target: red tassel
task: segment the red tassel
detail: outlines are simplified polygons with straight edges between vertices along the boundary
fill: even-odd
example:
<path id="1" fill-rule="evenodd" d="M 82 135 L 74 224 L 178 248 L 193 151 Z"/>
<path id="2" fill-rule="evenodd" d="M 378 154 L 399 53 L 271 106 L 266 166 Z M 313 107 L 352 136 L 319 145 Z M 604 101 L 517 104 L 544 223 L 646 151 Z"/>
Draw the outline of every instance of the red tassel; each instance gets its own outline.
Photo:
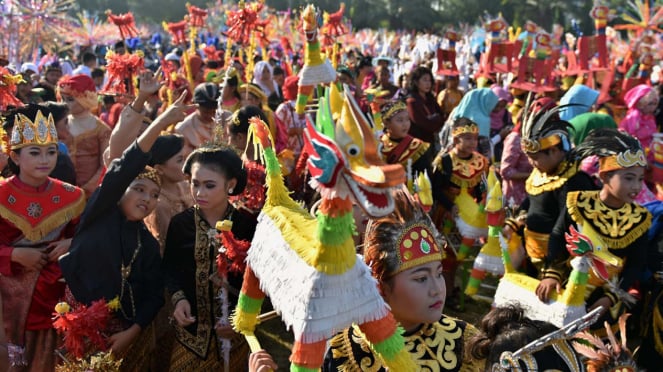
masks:
<path id="1" fill-rule="evenodd" d="M 58 332 L 63 335 L 64 345 L 68 352 L 78 359 L 85 357 L 89 348 L 96 350 L 106 351 L 108 348 L 107 340 L 101 332 L 107 328 L 111 315 L 105 300 L 101 299 L 92 303 L 89 307 L 82 305 L 78 306 L 73 310 L 63 314 L 55 313 L 55 318 L 53 325 Z"/>

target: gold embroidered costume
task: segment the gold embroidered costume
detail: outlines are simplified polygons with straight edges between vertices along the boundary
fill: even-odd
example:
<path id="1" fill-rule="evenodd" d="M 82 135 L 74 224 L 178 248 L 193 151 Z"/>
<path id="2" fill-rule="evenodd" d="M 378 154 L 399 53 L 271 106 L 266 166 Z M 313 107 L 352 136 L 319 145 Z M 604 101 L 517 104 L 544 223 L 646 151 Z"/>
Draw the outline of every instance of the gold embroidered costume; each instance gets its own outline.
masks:
<path id="1" fill-rule="evenodd" d="M 558 171 L 553 174 L 549 175 L 540 171 L 535 167 L 526 181 L 526 190 L 529 195 L 538 195 L 544 192 L 556 190 L 564 185 L 568 180 L 570 178 L 578 172 L 579 163 L 571 163 L 564 161 L 558 166 Z"/>
<path id="2" fill-rule="evenodd" d="M 418 367 L 418 371 L 436 372 L 441 371 L 479 371 L 484 369 L 484 361 L 471 359 L 465 352 L 465 344 L 477 331 L 473 326 L 462 321 L 443 315 L 439 322 L 431 324 L 423 324 L 420 329 L 412 333 L 404 334 L 406 349 L 411 355 Z M 385 371 L 381 361 L 377 358 L 358 327 L 353 326 L 336 335 L 330 342 L 330 348 L 325 359 L 323 371 L 372 372 Z"/>
<path id="3" fill-rule="evenodd" d="M 599 191 L 581 191 L 577 192 L 569 192 L 567 196 L 567 206 L 569 214 L 575 223 L 584 225 L 589 224 L 600 236 L 601 240 L 605 242 L 610 249 L 620 249 L 625 248 L 647 232 L 652 222 L 651 215 L 644 207 L 631 203 L 624 204 L 621 208 L 615 209 L 609 207 L 602 202 L 599 197 Z"/>

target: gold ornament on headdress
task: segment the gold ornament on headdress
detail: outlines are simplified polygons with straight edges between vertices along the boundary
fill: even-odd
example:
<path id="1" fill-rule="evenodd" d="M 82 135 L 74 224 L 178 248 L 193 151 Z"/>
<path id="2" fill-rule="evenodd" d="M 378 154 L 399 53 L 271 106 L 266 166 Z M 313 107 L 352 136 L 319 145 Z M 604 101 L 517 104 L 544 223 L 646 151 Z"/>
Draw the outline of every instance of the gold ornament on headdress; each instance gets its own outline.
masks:
<path id="1" fill-rule="evenodd" d="M 453 128 L 452 131 L 452 136 L 456 136 L 464 134 L 477 134 L 478 136 L 479 130 L 478 125 L 474 123 L 469 124 Z"/>
<path id="2" fill-rule="evenodd" d="M 394 115 L 401 111 L 407 110 L 407 105 L 406 107 L 405 103 L 399 101 L 399 102 L 395 103 L 383 116 L 382 118 L 383 120 L 387 120 L 391 119 Z"/>
<path id="3" fill-rule="evenodd" d="M 138 179 L 147 179 L 152 181 L 160 187 L 162 182 L 161 177 L 157 170 L 149 166 L 146 166 L 144 170 L 135 178 Z"/>
<path id="4" fill-rule="evenodd" d="M 32 145 L 44 146 L 58 143 L 58 139 L 52 114 L 49 113 L 48 117 L 45 117 L 42 112 L 38 110 L 34 122 L 22 114 L 17 114 L 14 120 L 14 125 L 10 142 L 11 150 L 15 150 Z"/>
<path id="5" fill-rule="evenodd" d="M 416 223 L 405 228 L 398 238 L 398 251 L 400 266 L 395 274 L 402 272 L 411 268 L 417 266 L 431 262 L 440 262 L 443 258 L 443 253 L 435 239 L 435 236 L 430 229 L 425 223 Z"/>
<path id="6" fill-rule="evenodd" d="M 547 137 L 537 139 L 521 138 L 521 147 L 524 152 L 529 153 L 535 153 L 544 150 L 548 149 L 560 143 L 561 139 L 558 134 L 553 134 Z"/>
<path id="7" fill-rule="evenodd" d="M 599 161 L 599 172 L 605 172 L 637 166 L 645 167 L 648 165 L 646 157 L 643 151 L 640 149 L 632 151 L 630 149 L 618 154 L 600 158 Z"/>

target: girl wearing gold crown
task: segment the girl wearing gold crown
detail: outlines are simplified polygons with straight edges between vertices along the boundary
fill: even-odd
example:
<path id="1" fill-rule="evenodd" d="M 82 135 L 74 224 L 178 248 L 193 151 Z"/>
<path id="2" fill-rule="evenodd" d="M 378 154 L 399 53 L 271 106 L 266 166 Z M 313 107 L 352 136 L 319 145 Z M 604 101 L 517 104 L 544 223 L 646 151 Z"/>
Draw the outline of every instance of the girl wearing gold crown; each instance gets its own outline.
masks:
<path id="1" fill-rule="evenodd" d="M 488 159 L 476 151 L 478 144 L 479 129 L 477 124 L 464 116 L 453 121 L 452 128 L 453 148 L 446 153 L 441 153 L 434 159 L 432 180 L 433 188 L 433 198 L 437 205 L 436 216 L 441 216 L 442 221 L 435 221 L 447 228 L 455 221 L 462 238 L 457 254 L 448 254 L 445 265 L 445 270 L 448 290 L 453 290 L 455 271 L 458 264 L 457 260 L 464 258 L 476 239 L 487 235 L 487 227 L 486 216 L 480 204 L 484 202 L 486 190 L 485 180 L 488 169 Z"/>
<path id="2" fill-rule="evenodd" d="M 580 238 L 592 245 L 596 259 L 592 261 L 592 268 L 588 283 L 593 290 L 586 299 L 589 310 L 602 306 L 610 311 L 604 312 L 603 319 L 615 324 L 621 312 L 640 298 L 639 291 L 632 287 L 644 270 L 648 245 L 647 232 L 651 224 L 651 216 L 647 209 L 634 203 L 635 198 L 641 190 L 647 161 L 639 141 L 627 134 L 611 128 L 601 128 L 593 131 L 574 151 L 581 157 L 595 155 L 599 157 L 599 177 L 603 185 L 601 190 L 569 192 L 566 197 L 566 210 L 563 226 L 557 225 L 551 234 L 546 264 L 552 266 L 556 266 L 568 257 L 564 233 L 573 235 L 575 229 L 581 234 Z M 596 323 L 601 328 L 603 320 Z M 560 278 L 561 285 L 565 278 Z"/>
<path id="3" fill-rule="evenodd" d="M 396 319 L 402 325 L 406 349 L 420 370 L 471 371 L 482 370 L 484 361 L 469 357 L 465 345 L 477 331 L 471 324 L 441 314 L 447 297 L 442 263 L 444 242 L 421 206 L 411 198 L 405 189 L 394 192 L 395 208 L 393 213 L 385 217 L 369 221 L 365 237 L 364 260 L 371 269 L 373 277 L 377 280 L 380 291 Z M 375 354 L 359 327 L 353 326 L 336 335 L 331 341 L 323 367 L 323 371 L 385 371 L 381 361 Z"/>
<path id="4" fill-rule="evenodd" d="M 55 331 L 51 324 L 52 309 L 64 294 L 64 283 L 60 280 L 62 276 L 57 259 L 69 249 L 76 225 L 86 202 L 81 189 L 48 177 L 57 162 L 57 135 L 52 114 L 44 106 L 30 105 L 10 112 L 5 119 L 13 128 L 9 143 L 10 157 L 9 165 L 14 175 L 0 183 L 0 282 L 3 312 L 11 366 L 19 370 L 26 368 L 31 371 L 53 371 L 55 364 L 54 351 L 57 343 Z"/>
<path id="5" fill-rule="evenodd" d="M 90 306 L 94 301 L 120 302 L 107 326 L 99 326 L 107 337 L 106 342 L 114 357 L 123 359 L 122 369 L 131 370 L 144 370 L 145 357 L 150 345 L 147 339 L 137 342 L 139 336 L 146 337 L 150 334 L 144 331 L 150 324 L 163 304 L 163 285 L 159 244 L 142 222 L 154 209 L 160 194 L 161 178 L 154 168 L 147 166 L 151 156 L 150 150 L 161 132 L 174 122 L 181 121 L 192 106 L 183 104 L 187 93 L 184 93 L 158 117 L 150 125 L 124 152 L 121 158 L 112 161 L 101 185 L 90 198 L 82 217 L 69 253 L 60 258 L 60 266 L 71 295 L 69 300 L 74 308 L 80 305 Z M 123 115 L 120 120 L 131 120 L 134 125 L 140 125 L 143 116 L 132 110 L 126 110 L 131 115 Z"/>

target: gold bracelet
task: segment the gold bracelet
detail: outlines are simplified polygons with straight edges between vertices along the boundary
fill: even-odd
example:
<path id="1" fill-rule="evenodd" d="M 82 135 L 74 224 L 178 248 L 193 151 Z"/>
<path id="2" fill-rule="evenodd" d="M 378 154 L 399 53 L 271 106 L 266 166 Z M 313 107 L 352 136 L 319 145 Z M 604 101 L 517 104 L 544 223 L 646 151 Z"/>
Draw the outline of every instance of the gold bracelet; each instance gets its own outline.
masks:
<path id="1" fill-rule="evenodd" d="M 171 296 L 171 304 L 175 307 L 177 303 L 182 300 L 186 300 L 186 296 L 183 291 L 184 290 L 180 290 L 176 292 Z"/>

